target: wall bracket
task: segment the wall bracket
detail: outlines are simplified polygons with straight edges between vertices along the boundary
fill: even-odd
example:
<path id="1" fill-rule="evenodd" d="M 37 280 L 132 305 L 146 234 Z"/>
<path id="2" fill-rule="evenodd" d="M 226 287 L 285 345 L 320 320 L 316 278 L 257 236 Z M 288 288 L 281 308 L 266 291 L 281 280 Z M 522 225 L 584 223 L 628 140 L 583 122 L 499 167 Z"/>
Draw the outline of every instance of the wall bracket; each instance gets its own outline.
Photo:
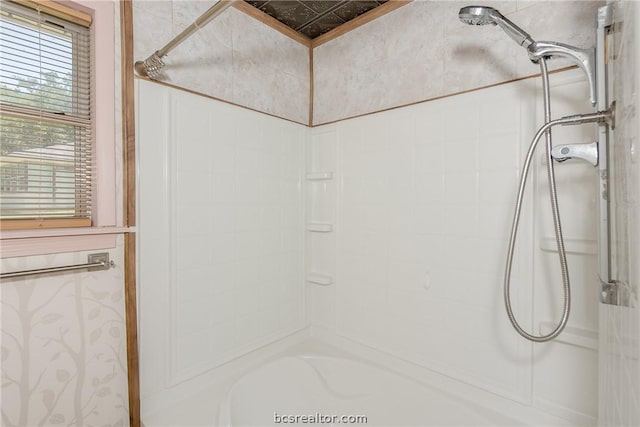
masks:
<path id="1" fill-rule="evenodd" d="M 605 282 L 601 280 L 600 283 L 600 301 L 605 304 L 629 307 L 635 307 L 635 296 L 634 296 L 630 286 L 624 282 L 618 281 Z"/>

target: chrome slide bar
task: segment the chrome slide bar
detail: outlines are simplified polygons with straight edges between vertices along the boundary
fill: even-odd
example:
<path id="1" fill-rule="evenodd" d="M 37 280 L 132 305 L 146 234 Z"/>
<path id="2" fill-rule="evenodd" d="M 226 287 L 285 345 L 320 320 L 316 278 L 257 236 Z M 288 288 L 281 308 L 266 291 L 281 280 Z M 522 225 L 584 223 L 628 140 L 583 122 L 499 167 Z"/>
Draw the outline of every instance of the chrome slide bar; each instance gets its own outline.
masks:
<path id="1" fill-rule="evenodd" d="M 612 174 L 609 169 L 612 164 L 610 157 L 610 145 L 612 141 L 612 132 L 615 128 L 615 122 L 609 124 L 605 123 L 599 123 L 597 133 L 597 140 L 599 151 L 598 175 L 599 181 L 599 186 L 597 198 L 598 206 L 598 273 L 600 285 L 600 302 L 604 304 L 623 306 L 632 306 L 633 300 L 628 285 L 618 280 L 612 266 L 612 239 L 613 227 L 611 219 L 613 215 L 611 201 L 612 197 L 609 178 Z M 596 38 L 597 44 L 596 49 L 598 54 L 596 63 L 597 71 L 598 108 L 602 109 L 610 105 L 615 105 L 615 100 L 609 99 L 612 84 L 609 74 L 609 61 L 607 56 L 611 56 L 611 43 L 612 38 L 609 33 L 613 24 L 613 12 L 611 3 L 598 8 Z"/>

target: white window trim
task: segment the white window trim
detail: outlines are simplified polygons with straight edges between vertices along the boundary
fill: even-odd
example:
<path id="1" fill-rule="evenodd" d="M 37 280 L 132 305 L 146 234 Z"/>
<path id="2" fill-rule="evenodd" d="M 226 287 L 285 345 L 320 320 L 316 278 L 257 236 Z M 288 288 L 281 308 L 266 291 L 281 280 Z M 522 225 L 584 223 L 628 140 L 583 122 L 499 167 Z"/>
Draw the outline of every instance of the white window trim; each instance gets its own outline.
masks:
<path id="1" fill-rule="evenodd" d="M 94 45 L 92 62 L 94 73 L 94 118 L 96 173 L 95 178 L 94 210 L 92 216 L 92 226 L 83 228 L 55 229 L 13 230 L 0 231 L 1 258 L 83 250 L 87 247 L 87 240 L 92 239 L 99 248 L 115 248 L 117 234 L 129 231 L 122 227 L 122 219 L 117 217 L 117 197 L 122 195 L 116 188 L 116 104 L 116 56 L 115 49 L 119 49 L 115 32 L 115 1 L 77 0 L 73 2 L 65 1 L 58 2 L 86 12 L 93 16 L 91 31 Z"/>

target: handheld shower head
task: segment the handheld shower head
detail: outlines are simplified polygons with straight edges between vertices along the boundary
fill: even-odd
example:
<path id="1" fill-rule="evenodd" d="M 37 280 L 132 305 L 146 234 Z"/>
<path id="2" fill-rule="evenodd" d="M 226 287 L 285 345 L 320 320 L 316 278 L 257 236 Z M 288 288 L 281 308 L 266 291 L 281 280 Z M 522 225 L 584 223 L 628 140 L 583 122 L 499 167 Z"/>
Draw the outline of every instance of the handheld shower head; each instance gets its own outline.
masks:
<path id="1" fill-rule="evenodd" d="M 590 100 L 594 106 L 596 102 L 595 75 L 595 49 L 582 49 L 556 42 L 539 41 L 535 42 L 527 33 L 505 17 L 497 10 L 491 7 L 485 6 L 467 6 L 460 9 L 459 14 L 459 18 L 463 23 L 471 25 L 497 25 L 511 38 L 523 47 L 527 49 L 530 60 L 535 63 L 539 62 L 540 58 L 563 57 L 567 58 L 583 69 L 589 81 L 590 87 Z"/>
<path id="2" fill-rule="evenodd" d="M 464 23 L 471 25 L 498 25 L 506 34 L 520 45 L 527 48 L 534 42 L 530 35 L 506 18 L 497 10 L 493 8 L 485 6 L 467 6 L 460 9 L 459 14 L 459 19 Z"/>
<path id="3" fill-rule="evenodd" d="M 464 23 L 471 25 L 487 25 L 489 24 L 496 25 L 495 20 L 491 16 L 492 12 L 500 13 L 495 9 L 490 7 L 482 6 L 468 6 L 460 9 L 459 14 L 459 19 Z"/>

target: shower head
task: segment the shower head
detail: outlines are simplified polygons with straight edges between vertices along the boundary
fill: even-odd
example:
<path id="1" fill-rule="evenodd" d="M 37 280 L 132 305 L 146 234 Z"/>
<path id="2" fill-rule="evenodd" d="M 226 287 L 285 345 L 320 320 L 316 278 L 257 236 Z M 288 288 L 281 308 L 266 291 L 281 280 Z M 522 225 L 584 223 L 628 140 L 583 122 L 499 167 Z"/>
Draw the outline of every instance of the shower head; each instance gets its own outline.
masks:
<path id="1" fill-rule="evenodd" d="M 531 37 L 527 33 L 505 17 L 497 10 L 493 8 L 485 6 L 467 6 L 460 9 L 459 14 L 459 19 L 464 23 L 471 25 L 499 25 L 507 35 L 523 47 L 527 48 L 534 42 Z"/>
<path id="2" fill-rule="evenodd" d="M 459 14 L 459 19 L 464 23 L 471 25 L 497 25 L 511 38 L 521 46 L 527 49 L 530 61 L 538 63 L 541 58 L 563 57 L 568 59 L 584 70 L 590 85 L 590 100 L 594 106 L 596 102 L 595 65 L 595 49 L 582 49 L 556 42 L 540 41 L 534 41 L 527 33 L 505 17 L 497 10 L 491 7 L 485 6 L 467 6 L 460 9 Z"/>
<path id="3" fill-rule="evenodd" d="M 467 24 L 472 25 L 484 25 L 491 24 L 496 25 L 495 20 L 491 16 L 492 12 L 497 12 L 494 8 L 481 6 L 468 6 L 460 9 L 459 13 L 459 17 L 461 21 Z"/>

